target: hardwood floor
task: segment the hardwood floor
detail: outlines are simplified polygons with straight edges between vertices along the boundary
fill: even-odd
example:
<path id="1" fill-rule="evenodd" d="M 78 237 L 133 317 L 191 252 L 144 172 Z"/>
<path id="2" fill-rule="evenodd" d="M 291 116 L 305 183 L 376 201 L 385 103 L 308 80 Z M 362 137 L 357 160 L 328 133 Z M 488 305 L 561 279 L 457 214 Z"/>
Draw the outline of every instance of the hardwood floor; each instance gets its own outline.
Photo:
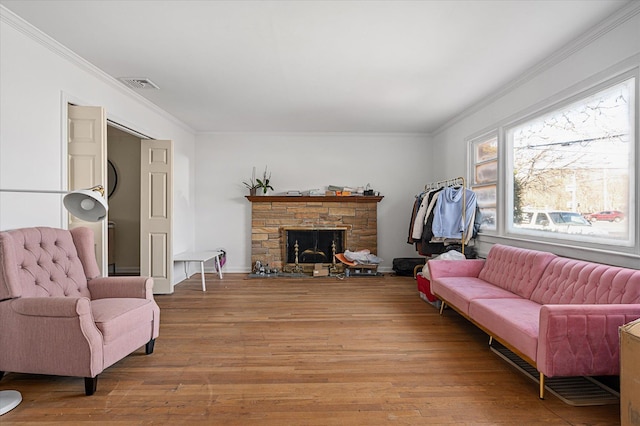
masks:
<path id="1" fill-rule="evenodd" d="M 0 424 L 81 423 L 141 424 L 308 425 L 368 425 L 387 424 L 618 425 L 619 406 L 571 407 L 549 394 L 543 402 L 537 398 L 537 385 L 488 350 L 487 336 L 450 309 L 441 317 L 435 309 L 418 298 L 415 281 L 409 277 L 350 278 L 252 279 L 240 274 L 225 274 L 222 282 L 213 274 L 207 276 L 207 293 L 202 293 L 199 274 L 177 286 L 173 295 L 155 296 L 161 310 L 161 328 L 154 354 L 146 356 L 143 348 L 101 373 L 96 394 L 86 398 L 83 379 L 8 373 L 0 382 L 0 389 L 17 389 L 23 394 L 23 404 L 0 418 Z"/>

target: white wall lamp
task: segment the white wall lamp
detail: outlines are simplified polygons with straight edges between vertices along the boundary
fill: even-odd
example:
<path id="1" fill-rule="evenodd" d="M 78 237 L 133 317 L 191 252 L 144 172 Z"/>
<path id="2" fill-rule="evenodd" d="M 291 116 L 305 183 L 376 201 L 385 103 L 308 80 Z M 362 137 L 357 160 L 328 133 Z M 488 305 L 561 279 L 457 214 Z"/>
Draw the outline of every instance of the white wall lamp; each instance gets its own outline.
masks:
<path id="1" fill-rule="evenodd" d="M 63 203 L 66 209 L 74 216 L 82 220 L 92 222 L 99 222 L 105 218 L 108 210 L 108 204 L 104 197 L 104 187 L 100 185 L 91 188 L 72 191 L 48 190 L 33 190 L 11 189 L 0 189 L 0 192 L 37 193 L 66 194 L 63 199 Z"/>
<path id="2" fill-rule="evenodd" d="M 63 203 L 66 209 L 74 216 L 82 220 L 92 222 L 98 222 L 105 219 L 108 209 L 108 204 L 104 197 L 104 187 L 99 185 L 91 188 L 73 191 L 43 190 L 30 190 L 0 189 L 0 192 L 43 193 L 66 194 L 63 199 Z M 0 416 L 15 408 L 21 403 L 22 399 L 20 392 L 13 390 L 2 390 L 0 393 Z"/>

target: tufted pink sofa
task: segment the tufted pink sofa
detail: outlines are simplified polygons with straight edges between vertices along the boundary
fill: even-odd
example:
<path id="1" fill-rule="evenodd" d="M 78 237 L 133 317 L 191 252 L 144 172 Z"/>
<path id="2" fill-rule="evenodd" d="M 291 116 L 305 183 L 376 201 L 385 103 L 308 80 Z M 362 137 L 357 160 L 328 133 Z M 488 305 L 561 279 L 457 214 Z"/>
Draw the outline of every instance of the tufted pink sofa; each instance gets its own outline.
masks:
<path id="1" fill-rule="evenodd" d="M 152 296 L 153 279 L 144 277 L 101 277 L 95 258 L 93 232 L 86 228 L 77 228 L 71 231 L 51 228 L 39 227 L 0 232 L 0 378 L 7 372 L 14 372 L 84 377 L 86 395 L 95 393 L 98 373 L 144 345 L 148 354 L 152 353 L 155 340 L 159 333 L 159 309 Z"/>
<path id="2" fill-rule="evenodd" d="M 458 260 L 429 260 L 428 267 L 430 272 L 432 292 L 446 304 L 457 311 L 536 368 L 540 374 L 540 398 L 544 398 L 544 377 L 567 376 L 598 376 L 619 374 L 619 327 L 640 317 L 640 271 L 559 257 L 551 253 L 522 249 L 501 245 L 493 245 L 486 259 Z"/>

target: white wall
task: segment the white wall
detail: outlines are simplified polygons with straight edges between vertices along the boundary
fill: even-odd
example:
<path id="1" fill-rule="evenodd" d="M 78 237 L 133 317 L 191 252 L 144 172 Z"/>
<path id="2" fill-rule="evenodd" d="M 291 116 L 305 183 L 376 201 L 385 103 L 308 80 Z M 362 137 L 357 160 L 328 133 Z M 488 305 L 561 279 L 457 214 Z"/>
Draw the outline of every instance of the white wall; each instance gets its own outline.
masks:
<path id="1" fill-rule="evenodd" d="M 0 188 L 15 188 L 64 190 L 66 183 L 66 161 L 64 157 L 65 113 L 67 101 L 104 107 L 109 119 L 156 139 L 169 139 L 174 141 L 175 148 L 174 171 L 175 175 L 174 200 L 174 253 L 193 247 L 194 235 L 193 164 L 195 135 L 187 126 L 157 108 L 23 21 L 0 5 Z M 57 195 L 31 195 L 0 193 L 0 229 L 9 229 L 26 226 L 65 226 L 61 197 Z"/>
<path id="2" fill-rule="evenodd" d="M 635 2 L 611 19 L 605 21 L 588 33 L 550 58 L 534 70 L 481 105 L 475 107 L 453 120 L 433 136 L 434 150 L 439 160 L 431 163 L 436 177 L 443 178 L 452 173 L 466 175 L 467 139 L 510 122 L 515 118 L 536 110 L 552 101 L 557 101 L 576 93 L 576 85 L 594 84 L 612 77 L 613 68 L 619 72 L 640 66 L 640 3 Z M 638 258 L 616 254 L 592 252 L 574 248 L 554 247 L 550 250 L 558 254 L 632 267 L 637 267 Z M 497 242 L 539 249 L 551 249 L 543 245 L 527 242 L 484 237 L 483 251 L 488 250 L 488 242 Z M 636 134 L 636 152 L 640 149 Z M 640 210 L 636 196 L 636 212 Z M 635 218 L 637 226 L 639 221 Z"/>
<path id="3" fill-rule="evenodd" d="M 380 191 L 384 198 L 378 205 L 378 255 L 384 259 L 381 270 L 391 271 L 392 259 L 398 257 L 417 257 L 417 252 L 406 242 L 411 209 L 414 197 L 432 177 L 432 151 L 429 137 L 424 135 L 346 134 L 239 134 L 199 134 L 196 141 L 196 245 L 198 249 L 226 248 L 228 254 L 225 269 L 231 272 L 246 272 L 250 271 L 251 235 L 251 204 L 245 197 L 249 193 L 241 182 L 250 179 L 254 165 L 260 177 L 266 165 L 272 173 L 272 182 L 275 193 L 295 190 L 324 189 L 327 185 L 350 186 L 366 186 L 368 182 L 374 190 Z"/>

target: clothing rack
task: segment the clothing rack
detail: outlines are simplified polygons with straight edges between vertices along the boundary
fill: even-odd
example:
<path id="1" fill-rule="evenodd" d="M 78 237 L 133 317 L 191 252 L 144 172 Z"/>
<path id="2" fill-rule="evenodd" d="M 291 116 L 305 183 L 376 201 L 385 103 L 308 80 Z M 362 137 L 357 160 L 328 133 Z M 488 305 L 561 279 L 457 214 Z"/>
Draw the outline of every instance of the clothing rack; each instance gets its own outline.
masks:
<path id="1" fill-rule="evenodd" d="M 456 178 L 435 182 L 429 183 L 425 185 L 425 191 L 435 190 L 446 187 L 459 186 L 466 187 L 466 181 L 464 177 L 456 177 Z"/>
<path id="2" fill-rule="evenodd" d="M 464 189 L 466 188 L 466 181 L 464 177 L 457 177 L 455 178 L 449 179 L 442 181 L 433 182 L 425 184 L 425 192 L 447 187 L 451 187 L 460 186 Z M 465 254 L 465 241 L 466 231 L 465 227 L 466 223 L 466 191 L 462 190 L 462 220 L 463 226 L 461 238 L 461 250 L 462 254 Z"/>

